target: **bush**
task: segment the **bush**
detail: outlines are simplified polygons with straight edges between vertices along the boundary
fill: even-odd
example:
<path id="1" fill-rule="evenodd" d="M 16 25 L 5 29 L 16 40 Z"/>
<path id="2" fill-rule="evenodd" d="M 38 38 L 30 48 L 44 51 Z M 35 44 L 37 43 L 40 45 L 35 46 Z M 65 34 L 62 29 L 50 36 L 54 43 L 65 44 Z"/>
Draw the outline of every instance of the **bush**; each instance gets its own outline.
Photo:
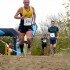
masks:
<path id="1" fill-rule="evenodd" d="M 62 49 L 65 49 L 70 48 L 70 38 L 65 35 L 61 34 L 60 36 L 59 34 L 60 38 L 58 39 L 56 51 L 58 53 L 62 51 Z M 31 54 L 34 55 L 42 55 L 42 51 L 41 42 L 40 38 L 41 39 L 40 37 L 36 37 L 32 40 L 31 47 Z M 48 50 L 46 50 L 48 55 L 50 55 L 50 51 L 49 47 L 46 49 Z M 48 40 L 48 47 L 49 46 L 49 42 Z"/>
<path id="2" fill-rule="evenodd" d="M 8 36 L 4 36 L 3 38 L 2 36 L 2 40 L 8 44 L 11 42 L 12 44 L 13 40 L 12 37 Z M 4 43 L 0 41 L 0 53 L 5 54 L 5 44 Z"/>
<path id="3" fill-rule="evenodd" d="M 0 43 L 0 53 L 4 54 L 5 52 L 5 44 L 1 42 Z"/>
<path id="4" fill-rule="evenodd" d="M 57 47 L 57 52 L 63 51 L 61 49 L 61 48 L 64 49 L 70 48 L 70 38 L 64 35 L 60 35 L 60 39 L 58 40 Z"/>
<path id="5" fill-rule="evenodd" d="M 13 38 L 9 36 L 5 36 L 4 38 L 3 36 L 3 41 L 7 43 L 8 45 L 10 42 L 13 43 Z"/>
<path id="6" fill-rule="evenodd" d="M 36 37 L 38 38 L 34 38 L 31 43 L 31 54 L 34 55 L 41 55 L 42 53 L 41 41 L 40 38 Z"/>

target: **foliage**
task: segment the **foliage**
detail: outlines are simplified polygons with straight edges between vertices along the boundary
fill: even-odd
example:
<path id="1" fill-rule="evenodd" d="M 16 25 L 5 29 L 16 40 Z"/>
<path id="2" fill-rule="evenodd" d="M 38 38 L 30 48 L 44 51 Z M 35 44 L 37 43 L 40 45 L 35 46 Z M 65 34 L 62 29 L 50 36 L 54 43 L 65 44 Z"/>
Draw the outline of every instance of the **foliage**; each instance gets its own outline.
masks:
<path id="1" fill-rule="evenodd" d="M 38 38 L 39 37 L 35 38 L 34 38 L 31 43 L 31 54 L 34 55 L 41 55 L 42 54 L 42 50 L 40 37 Z"/>
<path id="2" fill-rule="evenodd" d="M 0 53 L 3 53 L 4 55 L 5 51 L 4 53 L 5 49 L 5 44 L 1 42 L 0 43 Z"/>
<path id="3" fill-rule="evenodd" d="M 13 43 L 13 38 L 9 36 L 5 36 L 4 38 L 3 36 L 3 41 L 7 43 L 8 45 L 10 42 Z"/>
<path id="4" fill-rule="evenodd" d="M 8 45 L 11 41 L 12 44 L 13 40 L 12 37 L 8 36 L 4 36 L 3 38 L 2 36 L 2 41 L 6 42 Z M 4 54 L 5 52 L 5 44 L 4 43 L 0 41 L 0 53 Z"/>

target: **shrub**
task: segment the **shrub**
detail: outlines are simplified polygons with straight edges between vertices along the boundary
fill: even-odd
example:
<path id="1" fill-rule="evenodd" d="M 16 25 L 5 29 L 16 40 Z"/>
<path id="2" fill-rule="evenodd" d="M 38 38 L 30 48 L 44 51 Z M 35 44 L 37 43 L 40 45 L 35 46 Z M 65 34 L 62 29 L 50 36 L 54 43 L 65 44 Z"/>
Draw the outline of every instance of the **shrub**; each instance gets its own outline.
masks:
<path id="1" fill-rule="evenodd" d="M 31 43 L 31 54 L 34 55 L 41 55 L 42 53 L 41 41 L 40 38 L 36 37 L 38 38 L 34 38 Z"/>

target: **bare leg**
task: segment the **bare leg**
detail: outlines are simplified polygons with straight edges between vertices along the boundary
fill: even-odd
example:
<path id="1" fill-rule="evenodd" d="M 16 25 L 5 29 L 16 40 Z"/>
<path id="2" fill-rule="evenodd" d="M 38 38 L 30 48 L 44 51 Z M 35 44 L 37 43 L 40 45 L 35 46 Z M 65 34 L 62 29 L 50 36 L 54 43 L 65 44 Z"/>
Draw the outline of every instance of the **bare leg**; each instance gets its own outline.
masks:
<path id="1" fill-rule="evenodd" d="M 23 48 L 24 36 L 26 34 L 19 32 L 20 40 L 20 45 L 21 53 L 23 53 Z"/>
<path id="2" fill-rule="evenodd" d="M 27 31 L 26 33 L 28 45 L 28 48 L 30 48 L 31 41 L 32 37 L 32 31 Z"/>
<path id="3" fill-rule="evenodd" d="M 54 55 L 53 45 L 51 43 L 50 48 L 51 54 Z"/>
<path id="4" fill-rule="evenodd" d="M 56 44 L 53 45 L 54 55 L 56 52 Z"/>
<path id="5" fill-rule="evenodd" d="M 44 48 L 42 48 L 42 55 L 44 55 Z"/>

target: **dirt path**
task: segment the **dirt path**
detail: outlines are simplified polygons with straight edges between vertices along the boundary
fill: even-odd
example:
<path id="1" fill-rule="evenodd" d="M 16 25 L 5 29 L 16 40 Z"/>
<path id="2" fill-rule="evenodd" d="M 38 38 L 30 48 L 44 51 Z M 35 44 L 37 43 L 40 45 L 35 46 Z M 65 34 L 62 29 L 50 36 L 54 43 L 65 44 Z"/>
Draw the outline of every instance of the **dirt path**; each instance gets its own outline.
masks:
<path id="1" fill-rule="evenodd" d="M 70 70 L 70 58 L 63 56 L 63 54 L 56 54 L 54 57 L 50 56 L 31 56 L 23 57 L 9 56 L 0 56 L 0 70 Z"/>

